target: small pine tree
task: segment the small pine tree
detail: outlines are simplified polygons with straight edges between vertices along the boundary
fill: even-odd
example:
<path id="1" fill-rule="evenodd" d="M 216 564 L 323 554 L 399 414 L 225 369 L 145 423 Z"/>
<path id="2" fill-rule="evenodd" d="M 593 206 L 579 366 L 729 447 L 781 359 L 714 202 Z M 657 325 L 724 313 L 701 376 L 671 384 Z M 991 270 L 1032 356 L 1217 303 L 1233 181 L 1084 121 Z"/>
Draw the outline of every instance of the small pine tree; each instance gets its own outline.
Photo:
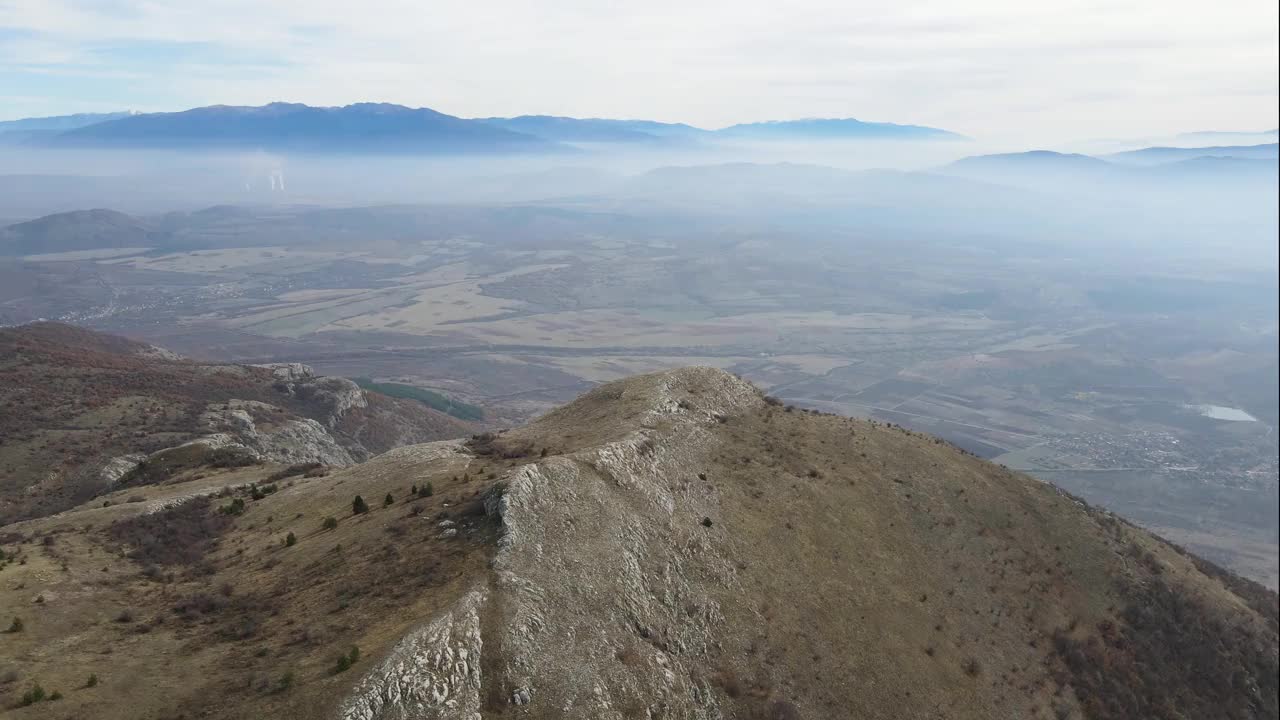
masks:
<path id="1" fill-rule="evenodd" d="M 9 633 L 17 633 L 23 631 L 24 627 L 23 621 L 19 617 L 14 617 L 10 626 L 8 630 Z"/>
<path id="2" fill-rule="evenodd" d="M 92 688 L 97 686 L 99 681 L 96 674 L 91 674 L 86 682 L 86 688 Z"/>
<path id="3" fill-rule="evenodd" d="M 285 539 L 285 547 L 291 547 L 297 544 L 297 540 L 296 536 L 293 532 L 289 532 Z"/>
<path id="4" fill-rule="evenodd" d="M 352 663 L 347 655 L 342 655 L 337 658 L 335 665 L 334 672 L 336 674 L 344 672 L 350 668 Z"/>
<path id="5" fill-rule="evenodd" d="M 357 495 L 353 500 L 352 506 L 353 514 L 363 514 L 368 512 L 369 508 L 365 500 L 361 496 Z"/>
<path id="6" fill-rule="evenodd" d="M 412 495 L 418 495 L 419 490 L 417 485 L 415 484 L 411 486 L 410 493 Z"/>
<path id="7" fill-rule="evenodd" d="M 348 658 L 352 666 L 359 660 L 360 656 L 360 651 L 358 647 L 353 645 L 348 655 Z"/>
<path id="8" fill-rule="evenodd" d="M 322 528 L 326 530 L 330 530 L 334 529 L 338 526 L 338 522 L 336 518 L 331 516 L 325 518 L 322 524 Z"/>
<path id="9" fill-rule="evenodd" d="M 422 497 L 429 497 L 433 495 L 434 491 L 433 484 L 427 481 L 420 489 L 419 494 Z"/>
<path id="10" fill-rule="evenodd" d="M 394 499 L 392 494 L 389 491 L 384 498 L 384 507 L 390 506 L 394 504 Z"/>

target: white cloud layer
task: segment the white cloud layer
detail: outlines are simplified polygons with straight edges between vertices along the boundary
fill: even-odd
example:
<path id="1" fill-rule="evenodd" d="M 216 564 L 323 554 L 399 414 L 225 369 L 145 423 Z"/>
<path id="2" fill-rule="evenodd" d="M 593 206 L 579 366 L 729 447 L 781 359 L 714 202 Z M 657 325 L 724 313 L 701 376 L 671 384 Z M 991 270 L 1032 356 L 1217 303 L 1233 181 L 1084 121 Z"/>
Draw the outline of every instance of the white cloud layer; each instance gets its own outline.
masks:
<path id="1" fill-rule="evenodd" d="M 1103 2 L 976 0 L 964 3 L 927 0 L 913 3 L 817 0 L 708 2 L 704 1 L 512 0 L 459 1 L 351 0 L 0 0 L 0 117 L 106 109 L 169 110 L 214 103 L 258 104 L 278 99 L 328 105 L 368 100 L 426 106 L 465 117 L 533 113 L 679 120 L 712 127 L 761 119 L 832 116 L 929 124 L 984 138 L 1064 139 L 1106 136 L 1159 135 L 1191 130 L 1261 130 L 1277 125 L 1278 48 L 1276 3 L 1262 0 L 1136 0 Z"/>

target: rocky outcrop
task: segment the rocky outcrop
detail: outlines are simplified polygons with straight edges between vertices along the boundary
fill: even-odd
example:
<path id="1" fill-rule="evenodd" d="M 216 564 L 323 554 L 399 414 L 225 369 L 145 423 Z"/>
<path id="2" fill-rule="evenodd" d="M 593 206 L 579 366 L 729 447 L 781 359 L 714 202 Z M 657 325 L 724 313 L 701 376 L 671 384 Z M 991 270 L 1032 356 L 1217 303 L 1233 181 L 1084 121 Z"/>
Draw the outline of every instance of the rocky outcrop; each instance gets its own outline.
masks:
<path id="1" fill-rule="evenodd" d="M 201 443 L 215 448 L 231 446 L 241 447 L 253 456 L 266 461 L 286 463 L 314 462 L 339 466 L 352 464 L 355 460 L 324 426 L 309 418 L 278 420 L 284 411 L 274 406 L 260 402 L 235 400 L 224 404 L 212 404 L 201 417 L 201 422 L 211 433 L 186 444 Z"/>
<path id="2" fill-rule="evenodd" d="M 332 429 L 351 409 L 367 407 L 368 402 L 363 390 L 354 381 L 338 377 L 319 377 L 311 367 L 301 363 L 273 363 L 253 366 L 270 369 L 279 387 L 284 391 L 311 405 L 323 417 L 326 425 Z"/>
<path id="3" fill-rule="evenodd" d="M 322 408 L 327 417 L 326 424 L 332 428 L 349 410 L 367 407 L 367 401 L 363 390 L 354 382 L 345 378 L 333 377 L 322 377 L 303 383 L 297 384 L 295 391 L 299 397 Z"/>
<path id="4" fill-rule="evenodd" d="M 717 515 L 717 493 L 695 479 L 706 449 L 712 446 L 707 428 L 723 416 L 764 401 L 752 386 L 721 371 L 694 369 L 639 378 L 632 385 L 612 384 L 510 436 L 515 442 L 525 435 L 554 435 L 563 423 L 577 425 L 597 411 L 617 412 L 620 403 L 641 428 L 610 437 L 620 426 L 600 424 L 601 444 L 526 465 L 504 478 L 505 491 L 489 500 L 488 510 L 500 516 L 503 529 L 489 591 L 469 593 L 459 606 L 402 641 L 387 660 L 362 680 L 342 710 L 341 720 L 439 719 L 478 720 L 479 672 L 474 666 L 474 650 L 491 643 L 495 649 L 494 675 L 482 680 L 509 705 L 552 708 L 559 718 L 623 720 L 661 709 L 662 717 L 722 718 L 716 695 L 697 679 L 724 620 L 713 589 L 734 589 L 737 574 L 723 533 L 698 521 Z M 472 637 L 472 629 L 484 626 L 490 635 Z M 457 661 L 465 649 L 467 664 Z"/>
<path id="5" fill-rule="evenodd" d="M 102 487 L 110 487 L 116 484 L 127 474 L 140 464 L 147 456 L 142 453 L 133 453 L 111 458 L 99 469 L 99 475 Z"/>
<path id="6" fill-rule="evenodd" d="M 407 720 L 420 718 L 453 717 L 475 720 L 481 717 L 481 649 L 480 611 L 486 599 L 486 590 L 480 589 L 467 593 L 454 607 L 420 629 L 407 634 L 377 667 L 363 678 L 339 713 L 343 720 Z"/>
<path id="7" fill-rule="evenodd" d="M 254 367 L 259 367 L 270 369 L 277 380 L 283 382 L 290 383 L 304 381 L 317 377 L 313 368 L 302 363 L 270 363 L 254 365 Z"/>

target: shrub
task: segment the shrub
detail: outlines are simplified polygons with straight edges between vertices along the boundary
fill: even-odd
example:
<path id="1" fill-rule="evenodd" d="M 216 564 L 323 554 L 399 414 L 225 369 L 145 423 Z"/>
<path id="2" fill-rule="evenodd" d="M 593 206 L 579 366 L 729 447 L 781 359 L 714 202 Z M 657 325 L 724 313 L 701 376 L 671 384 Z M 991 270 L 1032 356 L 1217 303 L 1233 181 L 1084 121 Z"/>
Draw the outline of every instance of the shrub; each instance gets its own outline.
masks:
<path id="1" fill-rule="evenodd" d="M 99 681 L 96 674 L 91 674 L 88 678 L 86 682 L 85 687 L 90 688 L 96 687 Z"/>
<path id="2" fill-rule="evenodd" d="M 309 462 L 291 465 L 283 469 L 271 474 L 267 478 L 267 482 L 274 482 L 301 475 L 305 476 L 312 471 L 322 467 L 322 464 L 317 462 Z"/>
<path id="3" fill-rule="evenodd" d="M 532 454 L 534 449 L 531 440 L 514 440 L 501 437 L 493 433 L 486 432 L 472 436 L 465 444 L 475 455 L 482 457 L 491 456 L 503 459 L 514 459 L 528 456 Z"/>
<path id="4" fill-rule="evenodd" d="M 29 706 L 46 699 L 46 691 L 37 683 L 36 683 L 21 696 L 20 706 Z"/>
<path id="5" fill-rule="evenodd" d="M 357 495 L 353 500 L 352 505 L 353 514 L 363 514 L 368 512 L 369 508 L 365 500 L 361 496 Z"/>
<path id="6" fill-rule="evenodd" d="M 55 690 L 52 694 L 49 695 L 48 700 L 51 701 L 56 701 L 62 699 L 62 695 L 59 691 Z"/>
<path id="7" fill-rule="evenodd" d="M 198 565 L 216 543 L 220 534 L 231 525 L 226 513 L 211 514 L 209 497 L 196 497 L 180 505 L 160 512 L 117 521 L 108 528 L 110 538 L 129 547 L 129 557 L 147 568 L 148 577 L 160 578 L 160 570 L 156 565 Z"/>
<path id="8" fill-rule="evenodd" d="M 800 720 L 801 716 L 798 707 L 789 701 L 777 700 L 770 706 L 770 720 Z"/>
<path id="9" fill-rule="evenodd" d="M 293 532 L 289 532 L 285 539 L 285 547 L 291 547 L 297 544 L 297 540 L 296 536 Z"/>
<path id="10" fill-rule="evenodd" d="M 14 617 L 10 626 L 6 632 L 15 633 L 22 632 L 24 629 L 24 624 L 22 620 L 18 617 Z"/>
<path id="11" fill-rule="evenodd" d="M 230 503 L 221 507 L 220 510 L 223 514 L 228 515 L 237 516 L 243 514 L 245 507 L 245 501 L 241 498 L 234 498 Z"/>
<path id="12" fill-rule="evenodd" d="M 257 457 L 241 449 L 230 447 L 214 449 L 207 455 L 207 465 L 216 468 L 227 468 L 244 467 L 262 463 Z"/>
<path id="13" fill-rule="evenodd" d="M 322 528 L 326 530 L 332 530 L 337 528 L 338 522 L 336 518 L 329 516 L 324 519 L 322 524 Z"/>
<path id="14" fill-rule="evenodd" d="M 276 683 L 275 692 L 280 693 L 288 691 L 294 684 L 295 677 L 292 671 L 288 671 L 281 676 Z"/>
<path id="15" fill-rule="evenodd" d="M 392 494 L 389 491 L 384 498 L 384 507 L 390 506 L 394 504 L 394 499 Z"/>

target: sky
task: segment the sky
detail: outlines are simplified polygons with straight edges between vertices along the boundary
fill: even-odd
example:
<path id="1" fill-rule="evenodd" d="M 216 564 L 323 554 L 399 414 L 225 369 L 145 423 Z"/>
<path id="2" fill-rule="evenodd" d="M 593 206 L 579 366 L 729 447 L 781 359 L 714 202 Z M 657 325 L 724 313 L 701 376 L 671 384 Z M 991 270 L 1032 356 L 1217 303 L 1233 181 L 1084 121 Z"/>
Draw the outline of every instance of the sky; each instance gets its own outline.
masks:
<path id="1" fill-rule="evenodd" d="M 322 106 L 374 100 L 430 108 L 464 117 L 529 114 L 643 118 L 718 127 L 740 122 L 808 117 L 846 117 L 941 127 L 975 137 L 1049 141 L 1166 135 L 1195 130 L 1256 131 L 1277 127 L 1280 54 L 1275 0 L 1048 0 L 890 1 L 844 0 L 644 0 L 449 0 L 0 0 L 0 119 L 114 110 L 169 111 L 211 104 L 257 105 L 279 100 Z"/>

